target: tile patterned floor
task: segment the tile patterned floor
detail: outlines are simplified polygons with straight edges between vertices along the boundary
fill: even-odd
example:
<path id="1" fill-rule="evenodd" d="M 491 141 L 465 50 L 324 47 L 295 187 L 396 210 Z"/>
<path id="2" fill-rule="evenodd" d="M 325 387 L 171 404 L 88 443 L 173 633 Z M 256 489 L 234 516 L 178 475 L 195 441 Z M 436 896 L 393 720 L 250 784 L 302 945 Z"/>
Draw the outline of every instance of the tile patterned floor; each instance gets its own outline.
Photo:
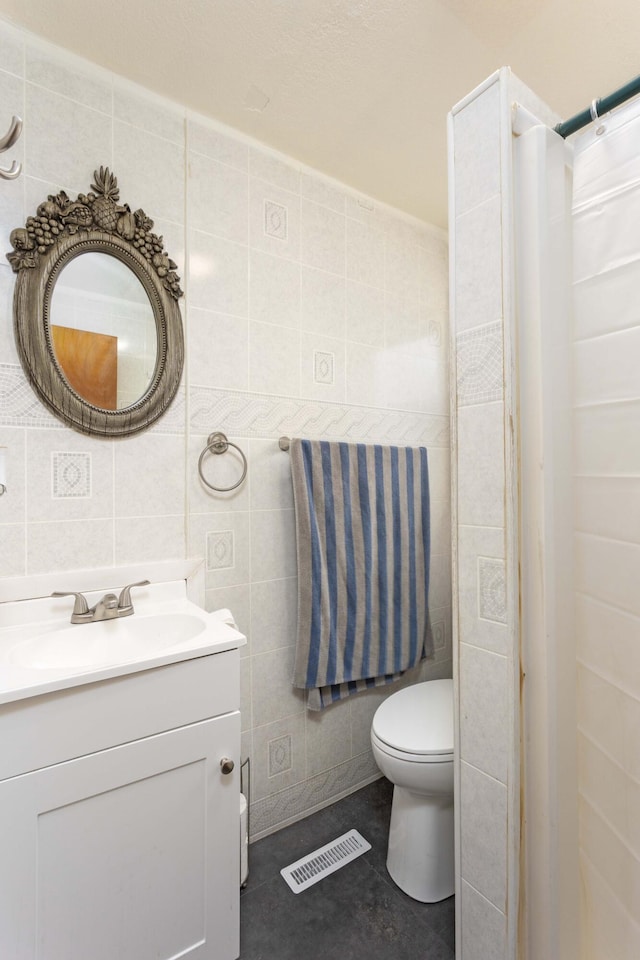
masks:
<path id="1" fill-rule="evenodd" d="M 241 960 L 325 960 L 330 957 L 345 960 L 455 960 L 454 935 L 454 897 L 437 904 L 421 904 L 402 893 L 389 878 L 385 864 L 392 786 L 383 778 L 339 802 L 296 824 L 251 845 L 249 849 L 249 881 L 241 896 Z M 294 895 L 280 875 L 279 870 L 351 829 L 356 828 L 372 845 L 371 850 L 301 893 Z"/>

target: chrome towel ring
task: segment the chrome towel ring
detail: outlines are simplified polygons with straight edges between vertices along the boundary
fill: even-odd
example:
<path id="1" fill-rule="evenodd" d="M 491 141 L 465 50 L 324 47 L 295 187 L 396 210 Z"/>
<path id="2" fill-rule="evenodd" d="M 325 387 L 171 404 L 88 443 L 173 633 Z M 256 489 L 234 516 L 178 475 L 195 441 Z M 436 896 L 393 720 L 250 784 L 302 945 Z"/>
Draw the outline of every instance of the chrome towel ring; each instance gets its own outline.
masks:
<path id="1" fill-rule="evenodd" d="M 233 490 L 242 484 L 246 477 L 248 468 L 247 459 L 244 453 L 239 446 L 229 440 L 224 433 L 218 431 L 211 434 L 208 438 L 207 444 L 201 453 L 198 462 L 198 471 L 201 479 L 204 484 L 211 489 L 217 492 L 228 492 Z M 230 486 L 224 487 L 218 487 L 208 481 L 204 476 L 202 468 L 202 464 L 205 457 L 209 452 L 217 455 L 222 454 L 228 451 L 229 447 L 236 449 L 242 458 L 243 468 L 242 473 L 238 481 Z"/>

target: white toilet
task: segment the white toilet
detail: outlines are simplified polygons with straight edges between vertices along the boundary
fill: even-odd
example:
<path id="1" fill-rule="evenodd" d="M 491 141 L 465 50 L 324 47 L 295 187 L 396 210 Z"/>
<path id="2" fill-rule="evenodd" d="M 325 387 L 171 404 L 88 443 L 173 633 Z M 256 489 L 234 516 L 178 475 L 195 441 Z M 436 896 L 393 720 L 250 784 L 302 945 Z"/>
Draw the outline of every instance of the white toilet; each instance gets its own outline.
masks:
<path id="1" fill-rule="evenodd" d="M 377 710 L 372 721 L 371 739 L 374 756 L 379 769 L 394 785 L 387 860 L 387 868 L 392 879 L 409 896 L 421 902 L 436 902 L 454 894 L 453 746 L 453 681 L 448 679 L 422 682 L 398 691 L 386 699 Z"/>

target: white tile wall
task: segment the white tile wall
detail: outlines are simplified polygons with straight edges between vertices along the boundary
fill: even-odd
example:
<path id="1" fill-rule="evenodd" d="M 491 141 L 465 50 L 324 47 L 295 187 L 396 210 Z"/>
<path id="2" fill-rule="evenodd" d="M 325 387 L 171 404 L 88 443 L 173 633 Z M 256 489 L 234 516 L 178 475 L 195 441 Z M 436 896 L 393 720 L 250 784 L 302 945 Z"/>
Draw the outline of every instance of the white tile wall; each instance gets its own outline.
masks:
<path id="1" fill-rule="evenodd" d="M 346 316 L 347 336 L 349 341 L 369 344 L 376 347 L 384 346 L 385 330 L 385 305 L 376 288 L 352 281 L 347 281 L 346 290 Z"/>
<path id="2" fill-rule="evenodd" d="M 26 47 L 26 79 L 32 83 L 68 98 L 76 103 L 80 103 L 106 114 L 111 114 L 111 77 L 105 72 L 98 71 L 90 65 L 70 61 L 65 52 L 48 45 L 37 45 L 29 42 Z"/>
<path id="3" fill-rule="evenodd" d="M 276 444 L 280 434 L 429 446 L 434 550 L 430 593 L 438 641 L 437 658 L 415 676 L 451 676 L 451 594 L 449 526 L 449 420 L 446 365 L 448 280 L 446 239 L 439 231 L 404 217 L 268 149 L 53 47 L 38 43 L 0 22 L 0 100 L 7 111 L 23 114 L 26 128 L 15 158 L 25 160 L 24 176 L 0 190 L 0 239 L 8 250 L 8 235 L 52 191 L 87 192 L 95 166 L 108 165 L 118 177 L 121 201 L 146 210 L 179 266 L 186 295 L 181 304 L 186 340 L 186 367 L 182 390 L 167 415 L 143 435 L 111 442 L 73 434 L 41 406 L 23 376 L 12 341 L 13 274 L 8 264 L 0 264 L 0 443 L 8 446 L 9 493 L 0 500 L 0 576 L 12 576 L 53 569 L 114 565 L 184 557 L 207 557 L 206 607 L 229 607 L 250 640 L 242 652 L 243 753 L 252 755 L 253 831 L 263 834 L 376 777 L 369 742 L 370 720 L 384 692 L 374 691 L 318 717 L 307 717 L 301 694 L 291 688 L 297 605 L 294 521 L 288 457 Z M 221 430 L 248 455 L 248 480 L 236 491 L 216 495 L 197 478 L 197 461 L 210 433 Z M 51 456 L 58 451 L 91 458 L 91 496 L 52 497 Z M 233 450 L 222 457 L 205 456 L 202 467 L 208 479 L 223 486 L 234 482 L 242 465 Z"/>
<path id="4" fill-rule="evenodd" d="M 456 282 L 455 303 L 457 332 L 497 321 L 502 317 L 502 304 L 501 235 L 501 198 L 498 194 L 474 207 L 456 219 Z"/>
<path id="5" fill-rule="evenodd" d="M 362 219 L 358 220 L 347 218 L 346 231 L 346 274 L 348 279 L 376 287 L 383 286 L 384 281 L 385 253 L 385 241 L 383 227 L 371 217 L 372 222 L 367 222 L 364 209 L 360 208 Z"/>
<path id="6" fill-rule="evenodd" d="M 500 165 L 496 162 L 500 148 L 500 117 L 499 84 L 493 84 L 484 94 L 473 99 L 471 103 L 456 116 L 455 124 L 456 150 L 462 161 L 457 165 L 455 189 L 455 212 L 458 218 L 485 200 L 500 194 Z M 467 160 L 472 156 L 476 159 L 472 164 Z"/>
<path id="7" fill-rule="evenodd" d="M 462 901 L 462 910 L 466 920 L 461 947 L 464 957 L 468 960 L 484 960 L 495 955 L 504 956 L 506 951 L 506 930 L 505 915 L 466 881 L 462 881 L 461 891 Z"/>
<path id="8" fill-rule="evenodd" d="M 507 658 L 461 642 L 459 663 L 460 679 L 460 699 L 462 706 L 461 739 L 461 754 L 469 763 L 506 785 L 507 778 L 508 734 L 507 672 Z"/>
<path id="9" fill-rule="evenodd" d="M 115 520 L 115 565 L 136 564 L 161 559 L 182 559 L 185 555 L 185 542 L 184 515 L 180 513 L 172 516 L 154 517 L 135 517 Z M 87 561 L 87 566 L 92 565 Z"/>
<path id="10" fill-rule="evenodd" d="M 248 310 L 248 262 L 246 246 L 200 232 L 192 231 L 189 238 L 190 251 L 188 276 L 189 288 L 189 305 L 240 317 L 246 317 Z"/>
<path id="11" fill-rule="evenodd" d="M 507 811 L 507 790 L 505 785 L 463 761 L 461 768 L 460 786 L 461 824 L 461 858 L 462 878 L 468 882 L 502 913 L 506 912 L 506 876 L 507 842 L 504 828 Z M 467 929 L 470 934 L 472 927 L 467 923 Z"/>
<path id="12" fill-rule="evenodd" d="M 26 431 L 20 428 L 0 427 L 0 446 L 7 448 L 5 481 L 7 490 L 0 500 L 0 523 L 5 524 L 11 523 L 24 524 L 26 517 L 26 503 L 27 495 L 25 479 L 25 471 Z"/>
<path id="13" fill-rule="evenodd" d="M 301 272 L 301 328 L 306 331 L 344 339 L 345 335 L 345 281 L 343 276 L 303 265 Z"/>
<path id="14" fill-rule="evenodd" d="M 272 579 L 251 583 L 251 615 L 250 633 L 253 652 L 257 654 L 271 651 L 291 644 L 291 638 L 295 636 L 297 621 L 297 578 L 291 578 L 282 580 Z"/>
<path id="15" fill-rule="evenodd" d="M 3 548 L 0 554 L 0 575 L 7 577 L 19 576 L 23 574 L 26 564 L 26 541 L 24 524 L 0 524 L 0 532 Z"/>
<path id="16" fill-rule="evenodd" d="M 190 379 L 192 383 L 204 386 L 214 383 L 220 388 L 239 389 L 248 390 L 249 332 L 249 322 L 244 318 L 192 307 L 189 311 L 188 359 Z M 219 353 L 229 359 L 223 365 L 219 360 Z M 211 344 L 216 344 L 217 351 L 210 350 Z"/>
<path id="17" fill-rule="evenodd" d="M 190 150 L 244 171 L 249 172 L 249 147 L 245 142 L 195 117 L 187 117 L 187 136 Z"/>
<path id="18" fill-rule="evenodd" d="M 152 94 L 148 91 L 135 87 L 117 77 L 113 77 L 113 112 L 116 119 L 137 127 L 164 139 L 181 145 L 184 141 L 184 112 L 175 104 L 170 104 L 162 98 Z"/>
<path id="19" fill-rule="evenodd" d="M 204 156 L 192 153 L 189 159 L 189 218 L 191 226 L 197 230 L 214 234 L 225 239 L 247 244 L 248 240 L 248 179 L 246 173 Z"/>
<path id="20" fill-rule="evenodd" d="M 303 199 L 301 203 L 301 247 L 300 251 L 301 261 L 305 265 L 343 276 L 345 272 L 345 216 L 319 204 Z"/>
<path id="21" fill-rule="evenodd" d="M 298 396 L 300 392 L 300 369 L 299 365 L 300 347 L 300 333 L 276 325 L 251 322 L 249 329 L 250 344 L 249 349 L 249 379 L 250 389 L 258 393 L 276 394 Z"/>
<path id="22" fill-rule="evenodd" d="M 3 64 L 3 69 L 9 73 L 13 73 L 21 77 L 24 75 L 24 41 L 22 32 L 12 27 L 8 24 L 4 24 L 0 38 L 0 57 Z"/>
<path id="23" fill-rule="evenodd" d="M 504 527 L 504 498 L 505 494 L 503 421 L 504 417 L 504 408 L 501 400 L 489 403 L 461 407 L 458 412 L 458 478 L 459 500 L 458 521 L 463 524 L 497 527 Z"/>
<path id="24" fill-rule="evenodd" d="M 88 567 L 108 567 L 114 564 L 113 521 L 109 518 L 82 520 L 31 522 L 27 524 L 26 531 L 27 545 L 26 566 L 29 573 L 46 573 L 55 571 L 80 569 Z"/>
<path id="25" fill-rule="evenodd" d="M 88 191 L 89 185 L 88 179 L 96 168 L 97 158 L 104 158 L 103 164 L 112 166 L 113 146 L 113 122 L 109 115 L 42 87 L 27 83 L 25 89 L 25 107 L 24 111 L 25 133 L 25 173 L 30 177 L 58 184 L 58 189 L 65 188 L 70 195 Z M 69 122 L 71 109 L 73 109 L 73 123 Z"/>
<path id="26" fill-rule="evenodd" d="M 149 133 L 135 126 L 116 121 L 113 125 L 113 167 L 117 174 L 122 197 L 135 197 L 135 208 L 142 207 L 155 222 L 161 216 L 163 220 L 181 224 L 185 223 L 184 142 L 175 143 Z"/>
<path id="27" fill-rule="evenodd" d="M 298 328 L 301 324 L 301 269 L 299 263 L 256 250 L 250 250 L 250 316 L 252 320 L 274 324 L 284 327 Z"/>

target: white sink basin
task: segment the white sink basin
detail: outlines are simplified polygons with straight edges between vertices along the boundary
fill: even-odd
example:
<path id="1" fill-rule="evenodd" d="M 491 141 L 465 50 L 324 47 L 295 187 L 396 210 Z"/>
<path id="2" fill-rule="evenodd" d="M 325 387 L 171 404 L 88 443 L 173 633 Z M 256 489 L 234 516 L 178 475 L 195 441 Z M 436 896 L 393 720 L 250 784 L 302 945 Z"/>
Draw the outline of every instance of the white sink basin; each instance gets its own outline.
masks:
<path id="1" fill-rule="evenodd" d="M 159 581 L 137 590 L 134 615 L 91 623 L 70 624 L 71 601 L 65 597 L 42 596 L 0 603 L 0 705 L 34 696 L 153 669 L 238 648 L 246 642 L 246 638 L 237 630 L 230 610 L 206 611 L 186 597 L 186 580 Z M 96 604 L 104 594 L 105 584 L 102 588 L 85 592 L 89 606 Z"/>
<path id="2" fill-rule="evenodd" d="M 186 613 L 165 613 L 157 615 L 142 616 L 136 615 L 93 623 L 69 626 L 34 636 L 17 643 L 11 650 L 8 658 L 11 663 L 30 669 L 64 669 L 97 668 L 141 660 L 191 640 L 206 629 L 207 624 L 202 618 Z"/>

